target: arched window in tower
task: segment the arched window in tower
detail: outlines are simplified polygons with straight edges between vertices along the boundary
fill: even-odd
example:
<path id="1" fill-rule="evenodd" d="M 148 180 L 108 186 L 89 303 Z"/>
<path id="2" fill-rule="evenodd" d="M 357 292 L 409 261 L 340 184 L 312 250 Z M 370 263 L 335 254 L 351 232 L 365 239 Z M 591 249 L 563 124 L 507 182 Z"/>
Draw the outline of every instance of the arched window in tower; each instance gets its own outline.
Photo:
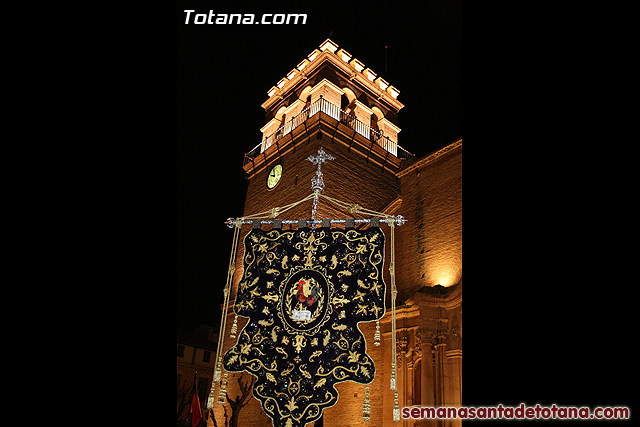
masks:
<path id="1" fill-rule="evenodd" d="M 378 119 L 376 115 L 372 113 L 371 118 L 371 127 L 374 131 L 379 132 L 378 123 Z"/>
<path id="2" fill-rule="evenodd" d="M 372 114 L 371 117 L 370 125 L 371 129 L 370 136 L 370 140 L 378 143 L 381 137 L 381 132 L 378 126 L 378 118 L 376 114 Z"/>
<path id="3" fill-rule="evenodd" d="M 297 123 L 301 123 L 310 117 L 313 113 L 311 109 L 311 91 L 314 87 L 308 84 L 301 92 L 298 99 L 305 102 L 304 106 L 301 113 L 301 120 Z"/>
<path id="4" fill-rule="evenodd" d="M 370 124 L 371 131 L 370 134 L 370 140 L 375 142 L 386 150 L 390 151 L 388 145 L 388 139 L 384 135 L 384 130 L 380 128 L 379 121 L 384 118 L 384 114 L 381 109 L 374 105 L 371 107 L 372 115 L 371 113 Z"/>
<path id="5" fill-rule="evenodd" d="M 346 95 L 342 95 L 341 98 L 341 103 L 340 108 L 344 111 L 349 103 L 349 101 Z"/>
<path id="6" fill-rule="evenodd" d="M 354 124 L 355 117 L 355 105 L 356 95 L 352 90 L 347 87 L 343 87 L 342 89 L 344 93 L 341 98 L 341 113 L 340 117 L 342 122 L 353 128 Z"/>
<path id="7" fill-rule="evenodd" d="M 355 117 L 355 98 L 354 100 L 350 102 L 342 109 L 341 120 L 344 123 L 348 126 L 353 128 Z"/>
<path id="8" fill-rule="evenodd" d="M 302 110 L 300 123 L 301 123 L 307 120 L 309 116 L 310 107 L 311 103 L 311 97 L 309 94 L 306 99 L 305 104 Z"/>
<path id="9" fill-rule="evenodd" d="M 281 139 L 284 134 L 285 127 L 286 121 L 286 113 L 283 113 L 281 120 L 280 126 L 276 134 L 276 140 Z"/>

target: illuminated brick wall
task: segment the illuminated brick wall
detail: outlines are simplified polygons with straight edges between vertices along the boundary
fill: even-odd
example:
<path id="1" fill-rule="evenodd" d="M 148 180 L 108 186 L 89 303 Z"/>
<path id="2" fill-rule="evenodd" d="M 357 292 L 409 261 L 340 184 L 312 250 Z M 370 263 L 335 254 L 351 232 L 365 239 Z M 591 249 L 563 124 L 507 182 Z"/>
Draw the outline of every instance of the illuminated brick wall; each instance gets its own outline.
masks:
<path id="1" fill-rule="evenodd" d="M 403 300 L 424 285 L 429 286 L 441 285 L 446 287 L 454 285 L 460 281 L 462 274 L 462 152 L 461 143 L 448 145 L 439 156 L 426 156 L 415 164 L 408 170 L 400 173 L 401 179 L 402 204 L 399 211 L 407 220 L 407 224 L 397 229 L 396 250 L 398 268 L 396 278 L 399 285 L 399 299 Z"/>

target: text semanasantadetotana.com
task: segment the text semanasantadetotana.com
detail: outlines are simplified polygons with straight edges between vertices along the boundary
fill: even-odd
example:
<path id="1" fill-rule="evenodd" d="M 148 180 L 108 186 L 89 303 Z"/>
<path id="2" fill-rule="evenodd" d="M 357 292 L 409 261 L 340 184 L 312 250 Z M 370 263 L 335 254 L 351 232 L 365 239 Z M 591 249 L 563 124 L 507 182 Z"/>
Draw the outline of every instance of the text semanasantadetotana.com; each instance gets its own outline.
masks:
<path id="1" fill-rule="evenodd" d="M 533 419 L 630 419 L 630 411 L 628 407 L 595 407 L 592 411 L 589 407 L 563 406 L 558 406 L 554 403 L 550 406 L 542 406 L 538 404 L 530 407 L 522 403 L 516 407 L 499 405 L 490 407 L 441 407 L 437 408 L 431 407 L 403 407 L 401 413 L 403 419 L 411 418 L 416 419 L 500 419 L 508 420 Z"/>

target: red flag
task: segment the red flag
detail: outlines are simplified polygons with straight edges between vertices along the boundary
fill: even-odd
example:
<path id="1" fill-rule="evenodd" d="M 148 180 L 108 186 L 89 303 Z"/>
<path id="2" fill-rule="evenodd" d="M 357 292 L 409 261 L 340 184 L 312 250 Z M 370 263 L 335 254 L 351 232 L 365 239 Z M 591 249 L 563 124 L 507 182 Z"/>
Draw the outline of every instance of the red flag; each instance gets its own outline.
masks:
<path id="1" fill-rule="evenodd" d="M 195 427 L 202 419 L 202 415 L 200 405 L 199 398 L 197 394 L 197 372 L 194 380 L 193 395 L 190 410 L 190 427 Z"/>

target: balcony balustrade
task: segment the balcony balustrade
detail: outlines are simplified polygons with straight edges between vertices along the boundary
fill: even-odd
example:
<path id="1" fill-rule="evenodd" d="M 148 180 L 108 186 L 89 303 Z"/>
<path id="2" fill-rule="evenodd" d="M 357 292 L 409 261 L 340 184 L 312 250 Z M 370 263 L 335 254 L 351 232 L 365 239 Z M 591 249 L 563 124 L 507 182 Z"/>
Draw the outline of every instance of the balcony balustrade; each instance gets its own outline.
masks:
<path id="1" fill-rule="evenodd" d="M 393 155 L 401 159 L 413 157 L 413 154 L 403 148 L 386 136 L 357 119 L 353 113 L 348 113 L 323 98 L 320 98 L 284 124 L 273 133 L 264 139 L 244 156 L 244 164 L 249 162 L 267 149 L 277 141 L 305 122 L 306 120 L 320 112 L 322 112 L 354 129 L 357 133 L 375 143 Z"/>

